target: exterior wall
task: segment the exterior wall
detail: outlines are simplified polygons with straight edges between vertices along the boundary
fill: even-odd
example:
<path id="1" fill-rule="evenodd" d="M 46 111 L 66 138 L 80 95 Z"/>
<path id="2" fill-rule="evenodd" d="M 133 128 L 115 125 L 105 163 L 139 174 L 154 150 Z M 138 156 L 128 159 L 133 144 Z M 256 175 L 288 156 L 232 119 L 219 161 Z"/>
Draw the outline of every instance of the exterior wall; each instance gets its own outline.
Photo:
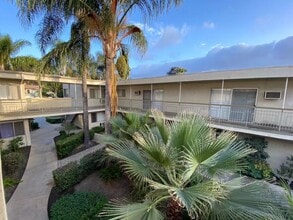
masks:
<path id="1" fill-rule="evenodd" d="M 24 91 L 19 80 L 3 79 L 1 79 L 0 83 L 0 87 L 1 85 L 6 87 L 7 86 L 16 86 L 18 90 L 14 91 L 9 88 L 8 88 L 10 95 L 9 97 L 5 96 L 0 89 L 0 96 L 0 100 L 6 99 L 11 100 L 20 99 L 23 95 Z"/>
<path id="2" fill-rule="evenodd" d="M 105 116 L 104 112 L 96 112 L 96 117 L 97 121 L 96 122 L 92 122 L 92 113 L 89 113 L 89 127 L 90 129 L 97 126 L 103 126 L 105 121 Z"/>
<path id="3" fill-rule="evenodd" d="M 291 141 L 287 141 L 269 138 L 265 138 L 268 142 L 268 146 L 267 151 L 270 157 L 267 160 L 269 163 L 274 172 L 276 172 L 277 169 L 280 169 L 280 165 L 286 161 L 286 157 L 293 155 L 293 142 Z"/>
<path id="4" fill-rule="evenodd" d="M 80 114 L 76 116 L 73 122 L 73 123 L 76 127 L 81 128 L 83 127 L 82 116 L 81 114 Z"/>
<path id="5" fill-rule="evenodd" d="M 5 150 L 5 147 L 6 149 L 10 141 L 16 137 L 18 137 L 19 136 L 23 138 L 23 141 L 24 145 L 22 146 L 31 146 L 31 140 L 29 124 L 29 120 L 23 120 L 24 131 L 24 135 L 20 135 L 12 137 L 7 138 L 3 138 L 4 142 L 3 146 Z M 15 122 L 20 122 L 18 121 L 12 121 Z"/>

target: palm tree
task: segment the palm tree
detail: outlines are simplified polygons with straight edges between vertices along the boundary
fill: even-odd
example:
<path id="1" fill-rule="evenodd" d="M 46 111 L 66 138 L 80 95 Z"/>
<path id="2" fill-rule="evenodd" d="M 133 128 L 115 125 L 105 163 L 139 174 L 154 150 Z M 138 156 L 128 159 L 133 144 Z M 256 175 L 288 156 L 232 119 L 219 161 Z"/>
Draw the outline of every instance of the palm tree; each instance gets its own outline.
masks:
<path id="1" fill-rule="evenodd" d="M 24 40 L 20 40 L 13 42 L 9 35 L 3 35 L 5 36 L 0 35 L 0 70 L 4 70 L 5 69 L 5 65 L 10 65 L 10 60 L 11 56 L 18 52 L 21 48 L 25 46 L 30 45 L 30 42 Z"/>
<path id="2" fill-rule="evenodd" d="M 115 68 L 114 60 L 119 49 L 123 46 L 122 41 L 128 37 L 135 47 L 142 53 L 146 50 L 147 43 L 142 31 L 138 26 L 127 24 L 126 19 L 128 14 L 136 8 L 147 18 L 153 17 L 164 11 L 170 7 L 179 4 L 182 0 L 131 0 L 127 1 L 121 0 L 105 0 L 93 1 L 89 0 L 55 1 L 47 0 L 43 1 L 33 0 L 16 0 L 20 10 L 20 14 L 23 15 L 23 20 L 30 22 L 34 19 L 35 15 L 45 11 L 45 15 L 43 22 L 47 28 L 40 30 L 38 34 L 38 38 L 42 49 L 48 42 L 52 42 L 60 32 L 67 21 L 73 16 L 83 21 L 90 30 L 90 37 L 97 38 L 101 41 L 105 57 L 106 75 L 105 111 L 105 127 L 106 133 L 110 133 L 110 126 L 109 121 L 112 115 L 116 115 L 118 98 L 117 99 Z"/>
<path id="3" fill-rule="evenodd" d="M 107 149 L 108 155 L 119 160 L 124 171 L 134 183 L 145 189 L 147 193 L 142 201 L 126 204 L 113 202 L 105 208 L 103 215 L 109 216 L 113 219 L 147 219 L 151 220 L 162 219 L 181 219 L 184 212 L 188 214 L 191 219 L 283 219 L 275 217 L 280 214 L 278 209 L 273 209 L 279 202 L 273 195 L 268 193 L 268 187 L 262 182 L 250 182 L 243 178 L 232 178 L 232 174 L 244 168 L 243 158 L 254 151 L 247 147 L 243 143 L 236 140 L 236 135 L 230 132 L 224 132 L 218 136 L 214 132 L 203 119 L 197 116 L 184 113 L 178 116 L 174 122 L 165 121 L 163 113 L 152 111 L 155 121 L 155 127 L 146 126 L 132 135 L 134 140 L 121 140 L 113 142 Z"/>

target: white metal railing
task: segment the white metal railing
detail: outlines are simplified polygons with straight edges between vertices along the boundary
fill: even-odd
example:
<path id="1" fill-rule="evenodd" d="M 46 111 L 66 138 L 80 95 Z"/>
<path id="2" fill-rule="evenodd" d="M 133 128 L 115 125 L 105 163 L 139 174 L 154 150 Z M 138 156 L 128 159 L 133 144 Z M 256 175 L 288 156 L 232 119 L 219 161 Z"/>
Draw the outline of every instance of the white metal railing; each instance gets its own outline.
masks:
<path id="1" fill-rule="evenodd" d="M 64 113 L 72 111 L 82 111 L 83 99 L 61 98 L 33 98 L 31 99 L 9 100 L 0 100 L 0 116 L 15 115 L 20 116 L 24 114 L 31 113 L 40 113 L 40 114 L 48 112 L 64 112 Z M 104 105 L 103 99 L 88 99 L 88 103 L 89 109 L 98 108 L 102 108 Z"/>
<path id="2" fill-rule="evenodd" d="M 252 127 L 282 131 L 289 132 L 293 132 L 293 109 L 272 108 L 248 106 L 234 105 L 205 104 L 199 103 L 177 102 L 169 102 L 165 101 L 159 102 L 150 102 L 148 105 L 141 100 L 121 99 L 119 101 L 119 109 L 123 110 L 127 110 L 143 112 L 148 110 L 151 108 L 155 108 L 164 112 L 166 116 L 173 116 L 181 112 L 185 111 L 190 112 L 194 112 L 198 114 L 207 118 L 213 122 L 217 123 L 221 123 L 236 124 L 241 126 Z"/>

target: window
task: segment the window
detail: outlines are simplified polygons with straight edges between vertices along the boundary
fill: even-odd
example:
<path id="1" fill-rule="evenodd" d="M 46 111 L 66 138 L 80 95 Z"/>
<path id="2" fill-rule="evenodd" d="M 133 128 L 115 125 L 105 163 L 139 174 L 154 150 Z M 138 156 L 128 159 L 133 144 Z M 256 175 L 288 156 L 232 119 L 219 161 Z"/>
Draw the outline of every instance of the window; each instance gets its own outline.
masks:
<path id="1" fill-rule="evenodd" d="M 90 98 L 91 99 L 97 99 L 98 97 L 98 89 L 91 88 L 90 90 L 89 88 Z"/>
<path id="2" fill-rule="evenodd" d="M 23 122 L 22 121 L 20 122 L 16 122 L 6 123 L 0 124 L 0 138 L 8 138 L 16 136 L 23 135 L 25 134 Z"/>
<path id="3" fill-rule="evenodd" d="M 125 89 L 118 89 L 117 91 L 118 97 L 126 97 L 126 93 Z"/>
<path id="4" fill-rule="evenodd" d="M 92 123 L 97 122 L 97 113 L 91 113 L 91 121 Z"/>
<path id="5" fill-rule="evenodd" d="M 18 89 L 19 87 L 15 85 L 0 85 L 0 99 L 18 99 L 19 97 Z"/>
<path id="6" fill-rule="evenodd" d="M 63 89 L 63 97 L 69 97 L 69 89 Z"/>

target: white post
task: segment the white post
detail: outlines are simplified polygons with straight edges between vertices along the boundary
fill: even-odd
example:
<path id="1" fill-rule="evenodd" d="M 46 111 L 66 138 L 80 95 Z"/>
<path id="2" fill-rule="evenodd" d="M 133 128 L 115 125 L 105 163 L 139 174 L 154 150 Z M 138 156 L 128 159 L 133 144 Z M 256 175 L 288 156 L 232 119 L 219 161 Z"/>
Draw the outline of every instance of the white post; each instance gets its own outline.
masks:
<path id="1" fill-rule="evenodd" d="M 222 117 L 222 111 L 223 97 L 224 84 L 224 80 L 222 80 L 221 89 L 221 96 L 220 100 L 221 98 L 220 103 L 220 120 Z"/>
<path id="2" fill-rule="evenodd" d="M 178 109 L 177 113 L 179 113 L 181 110 L 181 103 L 182 89 L 182 82 L 179 82 L 179 92 L 178 103 L 179 101 L 178 105 Z"/>
<path id="3" fill-rule="evenodd" d="M 283 115 L 286 102 L 287 91 L 288 83 L 288 78 L 287 76 L 285 83 L 284 94 L 281 113 L 281 118 L 279 126 L 279 131 L 281 131 L 281 129 L 283 122 Z"/>
<path id="4" fill-rule="evenodd" d="M 132 110 L 132 88 L 130 84 L 129 88 L 130 86 L 130 93 L 129 97 L 130 101 L 130 107 Z"/>
<path id="5" fill-rule="evenodd" d="M 7 217 L 6 205 L 5 201 L 4 190 L 2 178 L 2 172 L 1 159 L 1 155 L 0 157 L 0 211 L 1 209 L 0 214 L 0 218 L 1 220 L 5 220 L 9 219 Z"/>

